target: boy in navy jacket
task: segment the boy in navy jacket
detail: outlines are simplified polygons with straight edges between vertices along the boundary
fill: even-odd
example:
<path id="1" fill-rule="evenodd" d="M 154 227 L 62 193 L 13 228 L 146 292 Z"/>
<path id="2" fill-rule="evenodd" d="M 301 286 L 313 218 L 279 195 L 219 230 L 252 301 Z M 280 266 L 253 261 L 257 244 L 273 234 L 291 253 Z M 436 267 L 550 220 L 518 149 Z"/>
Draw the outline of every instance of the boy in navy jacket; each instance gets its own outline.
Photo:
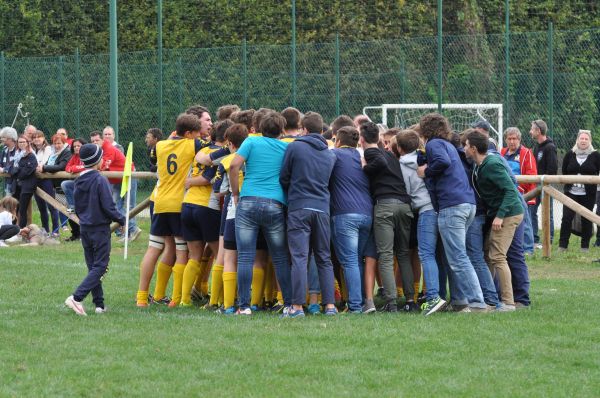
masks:
<path id="1" fill-rule="evenodd" d="M 66 299 L 65 305 L 70 308 L 77 314 L 83 316 L 87 315 L 82 303 L 86 296 L 91 292 L 96 308 L 95 312 L 100 314 L 105 312 L 102 284 L 102 280 L 108 268 L 111 246 L 110 222 L 117 221 L 121 226 L 125 224 L 125 219 L 117 210 L 112 198 L 112 190 L 108 180 L 98 173 L 100 167 L 103 153 L 102 148 L 94 144 L 84 144 L 80 150 L 80 157 L 85 169 L 75 181 L 74 191 L 75 211 L 80 220 L 81 238 L 86 262 L 89 272 L 74 293 Z"/>

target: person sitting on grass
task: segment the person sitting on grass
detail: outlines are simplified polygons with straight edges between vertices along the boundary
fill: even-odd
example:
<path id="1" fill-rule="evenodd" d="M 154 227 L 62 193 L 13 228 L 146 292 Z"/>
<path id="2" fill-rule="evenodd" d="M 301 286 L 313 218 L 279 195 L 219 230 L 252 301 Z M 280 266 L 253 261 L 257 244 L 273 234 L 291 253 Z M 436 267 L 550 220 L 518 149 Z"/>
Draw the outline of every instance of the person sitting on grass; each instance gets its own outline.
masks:
<path id="1" fill-rule="evenodd" d="M 18 201 L 14 197 L 6 196 L 0 200 L 0 247 L 5 247 L 9 246 L 4 242 L 19 233 L 19 227 L 15 223 L 17 220 Z"/>
<path id="2" fill-rule="evenodd" d="M 106 311 L 103 294 L 102 281 L 108 269 L 110 257 L 111 243 L 110 221 L 118 222 L 122 227 L 125 223 L 125 218 L 118 211 L 112 199 L 112 191 L 109 183 L 98 171 L 101 165 L 103 151 L 99 146 L 92 144 L 85 144 L 80 151 L 80 157 L 86 168 L 75 182 L 74 196 L 75 200 L 75 211 L 80 220 L 81 236 L 85 259 L 89 272 L 72 295 L 65 300 L 65 305 L 70 308 L 78 315 L 87 316 L 82 302 L 91 291 L 97 314 L 101 314 Z"/>

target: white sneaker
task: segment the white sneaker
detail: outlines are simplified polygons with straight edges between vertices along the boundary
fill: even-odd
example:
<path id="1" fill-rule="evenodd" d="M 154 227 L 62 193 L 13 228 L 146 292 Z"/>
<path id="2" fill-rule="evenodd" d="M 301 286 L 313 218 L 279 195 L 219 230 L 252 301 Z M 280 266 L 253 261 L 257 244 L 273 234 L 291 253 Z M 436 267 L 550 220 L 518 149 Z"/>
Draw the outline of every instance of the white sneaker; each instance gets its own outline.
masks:
<path id="1" fill-rule="evenodd" d="M 496 308 L 497 313 L 498 312 L 512 312 L 516 310 L 516 309 L 515 305 L 510 305 L 502 303 Z"/>
<path id="2" fill-rule="evenodd" d="M 137 228 L 129 235 L 129 242 L 132 242 L 136 240 L 140 235 L 142 231 L 139 227 L 135 227 Z"/>
<path id="3" fill-rule="evenodd" d="M 81 302 L 79 302 L 75 301 L 73 296 L 71 294 L 65 301 L 65 305 L 70 308 L 78 315 L 83 316 L 87 316 L 84 307 Z"/>
<path id="4" fill-rule="evenodd" d="M 11 243 L 18 243 L 22 242 L 22 237 L 18 234 L 6 240 L 6 242 Z"/>
<path id="5" fill-rule="evenodd" d="M 106 308 L 96 307 L 95 309 L 95 313 L 98 314 L 103 314 L 107 312 Z"/>
<path id="6" fill-rule="evenodd" d="M 3 241 L 5 240 L 0 240 L 0 247 L 9 247 L 9 245 L 8 245 Z"/>
<path id="7" fill-rule="evenodd" d="M 243 309 L 238 309 L 236 313 L 236 315 L 252 315 L 252 312 L 250 308 L 245 308 Z"/>

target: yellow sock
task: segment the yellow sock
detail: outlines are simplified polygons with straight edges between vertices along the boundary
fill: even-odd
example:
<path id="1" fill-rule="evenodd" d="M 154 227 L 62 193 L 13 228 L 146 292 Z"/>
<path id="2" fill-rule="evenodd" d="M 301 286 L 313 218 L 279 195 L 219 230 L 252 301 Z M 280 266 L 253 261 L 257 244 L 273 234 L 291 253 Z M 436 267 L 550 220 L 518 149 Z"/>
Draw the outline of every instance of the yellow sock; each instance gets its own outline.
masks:
<path id="1" fill-rule="evenodd" d="M 154 294 L 154 299 L 159 300 L 165 297 L 167 285 L 171 275 L 173 267 L 166 264 L 160 261 L 157 268 L 157 274 L 155 287 Z"/>
<path id="2" fill-rule="evenodd" d="M 283 299 L 282 292 L 280 291 L 278 291 L 276 295 L 277 301 L 283 303 Z"/>
<path id="3" fill-rule="evenodd" d="M 138 291 L 137 294 L 137 304 L 140 305 L 147 305 L 148 303 L 148 291 Z"/>
<path id="4" fill-rule="evenodd" d="M 209 258 L 204 257 L 199 261 L 200 267 L 200 273 L 199 273 L 195 283 L 196 290 L 201 291 L 202 291 L 202 284 L 203 280 L 201 277 L 202 274 L 203 276 L 203 272 L 206 268 L 208 266 Z"/>
<path id="5" fill-rule="evenodd" d="M 420 288 L 420 282 L 414 282 L 414 301 L 417 302 L 419 294 Z"/>
<path id="6" fill-rule="evenodd" d="M 171 306 L 181 303 L 182 294 L 182 290 L 183 278 L 185 272 L 186 264 L 175 264 L 173 268 L 173 291 L 172 295 Z"/>
<path id="7" fill-rule="evenodd" d="M 183 275 L 181 291 L 181 301 L 185 304 L 191 304 L 191 291 L 195 281 L 198 276 L 200 272 L 200 263 L 193 259 L 189 259 L 185 268 Z"/>
<path id="8" fill-rule="evenodd" d="M 211 286 L 211 290 L 210 305 L 217 305 L 220 297 L 223 293 L 223 272 L 224 266 L 215 264 L 212 269 Z"/>
<path id="9" fill-rule="evenodd" d="M 251 305 L 255 305 L 259 306 L 261 304 L 262 300 L 263 293 L 265 280 L 265 274 L 264 269 L 257 267 L 253 267 L 253 275 L 251 289 Z"/>
<path id="10" fill-rule="evenodd" d="M 224 296 L 223 305 L 225 309 L 233 307 L 235 299 L 237 288 L 237 272 L 223 272 L 223 290 Z"/>
<path id="11" fill-rule="evenodd" d="M 273 297 L 273 272 L 272 264 L 269 262 L 267 266 L 265 274 L 264 293 L 264 298 L 265 302 L 271 302 Z"/>
<path id="12" fill-rule="evenodd" d="M 397 287 L 397 293 L 398 297 L 402 297 L 404 296 L 404 292 L 402 287 Z"/>

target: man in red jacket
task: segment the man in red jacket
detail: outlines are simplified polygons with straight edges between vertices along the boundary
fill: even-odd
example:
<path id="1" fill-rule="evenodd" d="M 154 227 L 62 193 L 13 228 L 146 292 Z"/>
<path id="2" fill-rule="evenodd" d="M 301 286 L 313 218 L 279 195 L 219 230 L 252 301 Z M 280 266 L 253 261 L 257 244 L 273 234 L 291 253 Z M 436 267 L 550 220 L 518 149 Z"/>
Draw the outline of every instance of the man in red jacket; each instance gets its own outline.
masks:
<path id="1" fill-rule="evenodd" d="M 515 176 L 520 175 L 537 175 L 537 166 L 535 158 L 531 150 L 520 144 L 522 136 L 520 130 L 516 127 L 508 127 L 504 133 L 504 139 L 507 146 L 501 149 L 501 154 L 506 160 L 512 171 Z M 526 211 L 524 219 L 525 224 L 524 243 L 525 254 L 532 254 L 534 247 L 533 229 L 531 219 L 528 215 L 530 211 Z M 519 192 L 524 195 L 536 188 L 536 184 L 532 183 L 520 183 L 518 187 Z M 535 197 L 527 202 L 528 206 L 535 206 Z"/>
<path id="2" fill-rule="evenodd" d="M 125 157 L 109 140 L 103 140 L 100 131 L 95 131 L 90 134 L 90 142 L 100 146 L 103 150 L 103 155 L 101 171 L 123 171 L 125 166 Z M 120 197 L 122 178 L 109 178 L 112 187 L 113 199 L 120 213 L 125 215 L 124 204 L 125 199 Z M 135 218 L 129 219 L 129 240 L 130 242 L 138 238 L 141 232 L 136 223 Z M 136 205 L 137 191 L 137 180 L 132 177 L 131 182 L 129 207 L 130 211 Z M 132 163 L 132 171 L 135 171 L 135 167 Z M 124 236 L 120 241 L 124 244 Z"/>

